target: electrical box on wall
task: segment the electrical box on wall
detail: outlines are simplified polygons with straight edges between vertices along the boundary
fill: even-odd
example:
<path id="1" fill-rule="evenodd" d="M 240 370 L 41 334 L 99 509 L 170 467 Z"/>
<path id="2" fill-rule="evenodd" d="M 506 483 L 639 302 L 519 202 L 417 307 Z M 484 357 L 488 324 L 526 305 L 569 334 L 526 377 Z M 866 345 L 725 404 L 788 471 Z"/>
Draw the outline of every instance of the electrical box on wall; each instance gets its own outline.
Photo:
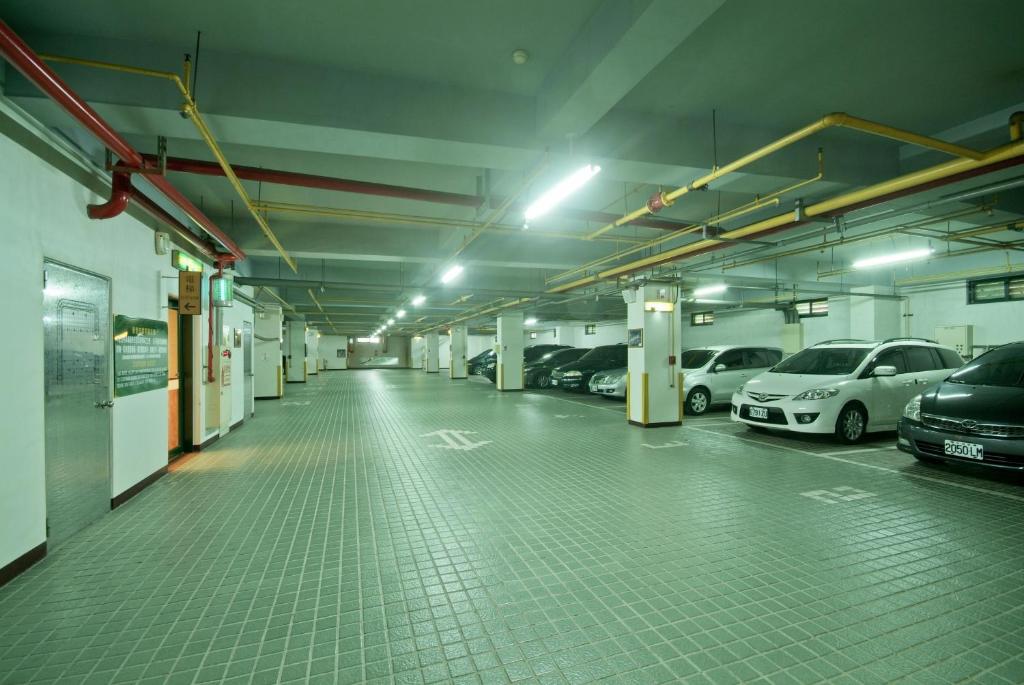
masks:
<path id="1" fill-rule="evenodd" d="M 974 344 L 973 339 L 973 325 L 957 325 L 953 326 L 937 326 L 935 330 L 935 339 L 939 344 L 953 348 L 965 359 L 971 359 L 973 355 Z"/>

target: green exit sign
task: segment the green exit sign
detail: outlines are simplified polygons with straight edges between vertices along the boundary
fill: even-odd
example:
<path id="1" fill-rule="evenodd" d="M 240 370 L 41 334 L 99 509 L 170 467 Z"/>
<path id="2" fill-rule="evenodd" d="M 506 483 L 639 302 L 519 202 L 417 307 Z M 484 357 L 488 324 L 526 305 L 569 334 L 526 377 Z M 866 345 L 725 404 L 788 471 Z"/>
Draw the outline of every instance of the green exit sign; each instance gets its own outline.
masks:
<path id="1" fill-rule="evenodd" d="M 203 265 L 201 261 L 179 250 L 172 250 L 171 261 L 173 267 L 180 271 L 203 272 Z"/>

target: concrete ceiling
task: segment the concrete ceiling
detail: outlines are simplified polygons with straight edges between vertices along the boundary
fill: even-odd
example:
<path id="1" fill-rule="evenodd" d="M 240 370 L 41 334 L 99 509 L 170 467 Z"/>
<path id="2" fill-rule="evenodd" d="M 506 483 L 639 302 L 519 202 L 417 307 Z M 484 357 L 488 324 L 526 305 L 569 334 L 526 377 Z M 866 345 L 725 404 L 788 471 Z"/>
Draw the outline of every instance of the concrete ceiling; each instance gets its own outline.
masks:
<path id="1" fill-rule="evenodd" d="M 351 300 L 368 292 L 356 286 L 381 286 L 358 313 L 378 318 L 424 288 L 438 307 L 428 322 L 449 320 L 467 307 L 543 291 L 551 275 L 666 232 L 636 225 L 614 230 L 601 241 L 572 240 L 605 222 L 559 211 L 518 232 L 523 204 L 585 161 L 602 164 L 601 176 L 566 203 L 566 209 L 620 215 L 639 206 L 660 187 L 677 187 L 830 111 L 840 110 L 981 148 L 1006 142 L 1006 116 L 1024 103 L 1024 54 L 1015 48 L 1024 5 L 1004 0 L 982 2 L 755 0 L 575 0 L 507 3 L 398 1 L 383 3 L 306 2 L 298 6 L 231 1 L 158 5 L 92 0 L 69 3 L 0 0 L 0 14 L 35 50 L 180 72 L 182 55 L 195 52 L 196 31 L 202 31 L 197 102 L 232 163 L 491 197 L 479 208 L 244 182 L 250 195 L 268 202 L 416 217 L 374 220 L 274 211 L 268 222 L 300 265 L 296 275 L 282 264 L 223 178 L 171 173 L 171 179 L 252 255 L 239 269 L 252 276 L 350 284 L 325 288 L 325 295 Z M 685 198 L 660 214 L 662 219 L 695 223 L 817 173 L 816 148 L 825 149 L 825 178 L 798 193 L 810 202 L 941 161 L 943 156 L 852 132 L 831 132 L 809 139 Z M 165 82 L 59 64 L 59 74 L 139 150 L 153 152 L 157 135 L 166 136 L 173 156 L 211 160 L 193 127 L 178 115 L 179 98 Z M 893 282 L 894 274 L 823 276 L 821 250 L 748 265 L 752 249 L 767 255 L 812 245 L 823 236 L 810 234 L 787 249 L 739 244 L 683 263 L 691 278 L 764 279 L 764 283 Z M 1015 221 L 1024 209 L 1024 192 L 1002 191 L 992 212 L 964 213 L 979 201 L 894 218 L 889 245 L 928 240 L 934 225 L 897 233 L 895 226 L 937 215 L 948 230 Z M 6 97 L 101 161 L 102 149 L 21 77 L 8 68 L 1 82 Z M 467 271 L 459 283 L 438 290 L 437 272 L 471 231 L 464 222 L 486 222 L 501 199 L 521 190 L 519 203 L 459 257 Z M 615 297 L 546 303 L 552 317 L 598 318 L 622 314 Z M 826 272 L 850 261 L 868 242 L 828 249 Z M 315 307 L 305 287 L 282 287 L 281 294 L 301 307 Z M 788 209 L 795 196 L 784 196 L 783 203 L 727 224 L 732 227 Z M 1006 260 L 1010 247 L 962 257 L 964 263 Z M 980 240 L 1018 241 L 1020 233 L 986 233 Z M 531 54 L 526 65 L 514 65 L 510 53 L 520 47 Z M 865 222 L 856 231 L 875 231 L 885 223 Z M 962 184 L 963 189 L 991 182 L 994 176 Z M 612 293 L 614 283 L 593 290 Z"/>

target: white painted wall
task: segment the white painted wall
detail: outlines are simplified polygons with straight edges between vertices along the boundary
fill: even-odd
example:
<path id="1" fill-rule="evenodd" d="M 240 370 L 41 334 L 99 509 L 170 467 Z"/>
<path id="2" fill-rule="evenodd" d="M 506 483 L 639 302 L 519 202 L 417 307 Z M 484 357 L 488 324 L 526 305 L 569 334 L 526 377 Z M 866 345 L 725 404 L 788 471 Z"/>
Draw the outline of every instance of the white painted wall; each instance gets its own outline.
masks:
<path id="1" fill-rule="evenodd" d="M 330 335 L 325 334 L 320 338 L 318 347 L 319 355 L 325 370 L 341 370 L 347 368 L 347 355 L 344 359 L 337 356 L 338 350 L 347 350 L 348 336 Z"/>
<path id="2" fill-rule="evenodd" d="M 690 312 L 682 312 L 681 350 L 714 345 L 729 345 L 742 344 L 781 347 L 781 336 L 784 314 L 780 310 L 763 310 L 729 311 L 725 310 L 715 313 L 715 322 L 709 326 L 692 326 Z"/>
<path id="3" fill-rule="evenodd" d="M 622 343 L 626 342 L 627 327 L 625 322 L 617 323 L 603 323 L 597 325 L 595 333 L 591 335 L 585 334 L 585 325 L 573 325 L 574 331 L 571 338 L 574 342 L 566 342 L 562 344 L 571 344 L 577 347 L 586 348 L 592 348 L 597 346 Z M 566 341 L 570 339 L 569 335 L 565 337 Z"/>
<path id="4" fill-rule="evenodd" d="M 0 526 L 0 567 L 45 541 L 45 501 L 42 294 L 43 259 L 48 258 L 111 278 L 111 314 L 166 320 L 167 295 L 177 295 L 177 273 L 170 265 L 170 257 L 155 255 L 152 229 L 128 213 L 103 221 L 89 220 L 85 212 L 87 203 L 106 201 L 77 181 L 7 137 L 0 134 L 0 220 L 8 259 L 0 274 L 0 317 L 8 331 L 18 333 L 0 336 L 0 357 L 6 360 L 4 381 L 0 386 Z M 168 397 L 165 389 L 117 398 L 111 412 L 111 498 L 167 465 Z M 76 168 L 76 173 L 94 173 L 73 155 L 50 144 L 31 122 L 0 100 L 0 108 L 25 125 L 28 132 L 37 138 L 31 144 L 58 156 L 60 164 Z M 198 382 L 196 395 L 192 398 L 196 438 L 218 432 L 215 426 L 209 434 L 203 426 L 205 393 Z M 206 316 L 195 327 L 196 350 L 206 341 Z M 202 378 L 203 362 L 198 356 L 191 362 L 195 379 Z M 235 375 L 242 380 L 241 354 Z M 245 404 L 239 399 L 239 417 Z"/>
<path id="5" fill-rule="evenodd" d="M 974 345 L 979 346 L 989 346 L 1024 340 L 1024 301 L 1002 302 L 968 305 L 965 281 L 953 284 L 914 290 L 904 290 L 903 294 L 907 296 L 906 306 L 911 314 L 909 327 L 910 335 L 917 337 L 934 338 L 936 326 L 957 325 L 974 325 Z"/>
<path id="6" fill-rule="evenodd" d="M 442 334 L 439 337 L 438 355 L 439 363 L 439 369 L 450 369 L 450 336 Z"/>
<path id="7" fill-rule="evenodd" d="M 488 349 L 493 349 L 495 343 L 495 339 L 493 335 L 469 335 L 467 345 L 467 358 L 471 358 Z"/>

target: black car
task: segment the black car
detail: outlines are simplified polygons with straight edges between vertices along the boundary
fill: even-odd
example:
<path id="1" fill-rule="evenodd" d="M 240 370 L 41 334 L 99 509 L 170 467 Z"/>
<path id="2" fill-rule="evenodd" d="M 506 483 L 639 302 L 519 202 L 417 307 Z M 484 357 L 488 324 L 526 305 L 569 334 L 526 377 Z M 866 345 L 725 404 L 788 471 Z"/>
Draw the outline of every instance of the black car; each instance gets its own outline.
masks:
<path id="1" fill-rule="evenodd" d="M 523 354 L 524 366 L 533 362 L 541 358 L 546 354 L 556 351 L 569 348 L 569 346 L 553 344 L 541 344 L 524 348 Z M 487 378 L 492 382 L 495 382 L 497 373 L 497 354 L 486 359 L 479 373 Z"/>
<path id="2" fill-rule="evenodd" d="M 966 462 L 1005 469 L 1024 470 L 1024 342 L 1017 342 L 991 350 L 956 371 L 944 381 L 912 399 L 907 405 L 898 427 L 898 448 L 923 461 Z"/>
<path id="3" fill-rule="evenodd" d="M 624 344 L 597 346 L 574 362 L 555 368 L 551 374 L 552 385 L 560 387 L 566 390 L 587 391 L 590 379 L 595 372 L 628 366 L 628 347 Z"/>
<path id="4" fill-rule="evenodd" d="M 526 387 L 550 388 L 550 375 L 552 370 L 557 367 L 575 361 L 588 352 L 590 348 L 567 348 L 548 352 L 535 361 L 528 363 L 524 366 L 524 381 Z"/>
<path id="5" fill-rule="evenodd" d="M 467 362 L 467 371 L 469 375 L 481 375 L 485 367 L 496 358 L 496 352 L 492 349 L 488 349 L 471 358 Z"/>

